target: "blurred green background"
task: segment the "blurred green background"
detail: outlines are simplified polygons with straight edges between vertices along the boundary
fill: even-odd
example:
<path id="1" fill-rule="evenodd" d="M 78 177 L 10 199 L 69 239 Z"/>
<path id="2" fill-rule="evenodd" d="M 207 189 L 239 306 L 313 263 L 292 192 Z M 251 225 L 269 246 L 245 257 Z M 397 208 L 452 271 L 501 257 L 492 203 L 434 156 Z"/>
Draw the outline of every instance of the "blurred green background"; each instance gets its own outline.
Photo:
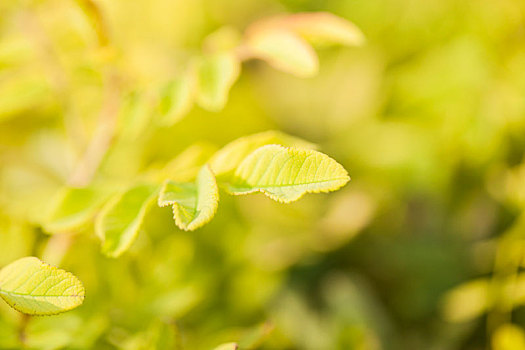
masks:
<path id="1" fill-rule="evenodd" d="M 82 0 L 0 0 L 0 267 L 25 255 L 35 255 L 75 273 L 86 285 L 85 305 L 61 316 L 32 318 L 27 329 L 27 347 L 38 349 L 211 349 L 223 342 L 240 341 L 245 348 L 322 350 L 337 349 L 379 350 L 525 349 L 525 274 L 525 220 L 520 218 L 525 202 L 525 2 L 514 0 L 134 0 L 98 0 L 106 28 L 102 32 Z M 240 198 L 222 196 L 218 213 L 212 222 L 197 232 L 185 233 L 175 227 L 169 209 L 153 208 L 146 217 L 144 229 L 130 251 L 117 260 L 104 258 L 91 226 L 73 238 L 44 234 L 38 220 L 53 194 L 66 182 L 74 163 L 95 128 L 108 83 L 106 76 L 108 61 L 117 65 L 125 85 L 145 88 L 181 71 L 188 58 L 200 51 L 206 36 L 225 25 L 243 31 L 250 23 L 270 15 L 307 11 L 328 11 L 356 23 L 368 39 L 363 47 L 321 49 L 319 76 L 307 79 L 295 78 L 258 61 L 247 61 L 224 110 L 215 114 L 196 107 L 180 122 L 169 128 L 148 128 L 138 136 L 120 138 L 104 160 L 98 176 L 128 182 L 148 169 L 164 163 L 198 141 L 217 148 L 241 136 L 275 128 L 318 144 L 321 150 L 345 166 L 353 180 L 337 193 L 310 196 L 284 206 L 261 195 Z M 19 349 L 18 330 L 20 315 L 0 304 L 0 348 Z M 260 347 L 249 344 L 264 334 Z M 97 47 L 100 40 L 109 40 L 109 47 Z"/>

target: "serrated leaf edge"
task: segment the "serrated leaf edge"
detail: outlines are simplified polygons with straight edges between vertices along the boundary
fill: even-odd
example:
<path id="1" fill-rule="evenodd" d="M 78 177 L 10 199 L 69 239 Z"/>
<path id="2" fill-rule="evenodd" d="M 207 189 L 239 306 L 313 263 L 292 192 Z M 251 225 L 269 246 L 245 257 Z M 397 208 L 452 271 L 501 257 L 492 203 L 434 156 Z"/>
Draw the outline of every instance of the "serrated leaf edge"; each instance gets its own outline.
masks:
<path id="1" fill-rule="evenodd" d="M 219 197 L 218 185 L 214 173 L 209 164 L 205 164 L 204 167 L 207 167 L 209 171 L 212 175 L 212 185 L 215 189 L 213 199 L 215 204 L 212 212 L 209 219 L 196 225 L 195 226 L 194 222 L 196 218 L 187 225 L 183 223 L 180 214 L 179 208 L 179 204 L 173 201 L 163 201 L 161 196 L 164 191 L 170 180 L 166 180 L 163 184 L 158 199 L 158 206 L 163 207 L 172 206 L 173 218 L 177 226 L 181 229 L 185 231 L 193 231 L 201 227 L 211 221 L 218 209 Z"/>
<path id="2" fill-rule="evenodd" d="M 332 192 L 338 190 L 347 184 L 351 179 L 346 170 L 341 165 L 341 168 L 348 174 L 344 177 L 336 178 L 324 181 L 312 182 L 301 184 L 293 184 L 296 185 L 305 185 L 315 183 L 320 183 L 341 181 L 340 185 L 335 185 L 334 187 L 308 190 L 306 190 L 297 196 L 291 199 L 284 199 L 273 194 L 269 192 L 263 188 L 259 188 L 247 191 L 239 192 L 235 191 L 231 191 L 227 185 L 223 188 L 231 195 L 238 196 L 256 193 L 262 193 L 268 197 L 280 203 L 288 204 L 296 201 L 302 198 L 305 194 L 326 193 Z M 293 147 L 288 147 L 277 144 L 268 144 L 270 145 L 265 145 L 258 148 L 245 157 L 238 167 L 242 165 L 246 158 L 247 158 L 257 151 L 263 148 L 271 146 L 277 146 L 283 149 L 291 151 L 301 151 L 301 148 Z M 335 162 L 340 165 L 337 161 L 325 154 L 314 150 L 309 151 L 319 153 L 331 159 Z"/>
<path id="3" fill-rule="evenodd" d="M 73 295 L 58 295 L 54 296 L 48 295 L 39 295 L 35 296 L 31 295 L 13 292 L 5 291 L 0 285 L 0 296 L 6 303 L 10 307 L 14 310 L 23 314 L 31 316 L 51 316 L 60 314 L 74 309 L 78 307 L 82 304 L 85 299 L 85 288 L 81 280 L 71 272 L 65 270 L 47 263 L 35 257 L 25 257 L 18 260 L 24 259 L 31 258 L 37 259 L 43 268 L 54 272 L 59 271 L 69 278 L 75 280 L 81 288 L 80 293 Z M 78 304 L 67 307 L 59 311 L 51 313 L 35 312 L 25 312 L 18 309 L 14 303 L 14 305 L 9 301 L 4 298 L 4 295 L 14 295 L 22 297 L 39 298 L 78 298 L 80 299 Z M 9 266 L 9 264 L 3 267 Z"/>

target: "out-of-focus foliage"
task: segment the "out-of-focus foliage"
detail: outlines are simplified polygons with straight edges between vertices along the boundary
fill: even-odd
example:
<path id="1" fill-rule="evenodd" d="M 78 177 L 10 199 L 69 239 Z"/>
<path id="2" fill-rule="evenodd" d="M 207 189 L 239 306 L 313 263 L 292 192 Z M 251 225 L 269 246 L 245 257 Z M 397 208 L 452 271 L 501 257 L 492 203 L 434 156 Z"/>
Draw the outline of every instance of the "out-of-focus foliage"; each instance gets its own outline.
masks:
<path id="1" fill-rule="evenodd" d="M 96 218 L 95 227 L 95 231 L 102 242 L 102 251 L 109 256 L 116 257 L 120 255 L 129 248 L 136 238 L 150 204 L 154 201 L 154 197 L 158 190 L 157 186 L 146 184 L 138 184 L 115 196 L 107 203 Z"/>
<path id="2" fill-rule="evenodd" d="M 78 276 L 87 290 L 84 305 L 63 315 L 26 319 L 3 302 L 0 306 L 0 348 L 20 348 L 20 341 L 34 349 L 210 349 L 237 346 L 241 349 L 466 349 L 519 349 L 524 347 L 525 307 L 525 220 L 522 213 L 525 205 L 525 3 L 514 0 L 367 0 L 211 0 L 189 1 L 151 0 L 120 1 L 0 0 L 0 268 L 24 256 L 37 256 Z M 175 225 L 171 208 L 158 208 L 148 195 L 133 208 L 124 205 L 126 222 L 99 219 L 98 227 L 106 225 L 109 255 L 123 254 L 116 260 L 102 255 L 92 216 L 102 211 L 109 219 L 134 185 L 164 182 L 193 183 L 202 166 L 220 156 L 234 163 L 223 171 L 228 177 L 246 156 L 264 144 L 275 143 L 306 149 L 313 147 L 300 139 L 309 140 L 350 171 L 353 182 L 335 194 L 307 196 L 286 206 L 261 195 L 235 197 L 224 195 L 213 220 L 195 232 L 184 232 Z M 325 45 L 332 41 L 345 44 L 363 42 L 359 35 L 338 34 L 342 27 L 325 13 L 307 25 L 308 16 L 287 14 L 325 11 L 353 22 L 366 35 L 366 44 L 357 48 Z M 240 141 L 240 154 L 222 147 L 240 137 L 275 129 L 302 139 L 273 134 Z M 100 148 L 112 144 L 102 158 Z M 232 49 L 241 62 L 231 61 Z M 144 215 L 142 227 L 134 225 Z"/>

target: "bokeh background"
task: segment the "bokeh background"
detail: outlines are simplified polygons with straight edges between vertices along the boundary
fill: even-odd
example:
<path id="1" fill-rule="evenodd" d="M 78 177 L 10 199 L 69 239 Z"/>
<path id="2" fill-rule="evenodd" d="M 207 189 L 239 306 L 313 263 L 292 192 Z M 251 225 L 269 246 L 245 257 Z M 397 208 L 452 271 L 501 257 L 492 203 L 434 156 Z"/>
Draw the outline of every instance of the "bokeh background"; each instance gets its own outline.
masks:
<path id="1" fill-rule="evenodd" d="M 525 220 L 520 217 L 525 204 L 525 2 L 513 0 L 134 0 L 94 0 L 104 17 L 106 39 L 81 0 L 1 0 L 0 5 L 0 267 L 25 255 L 35 255 L 75 273 L 84 283 L 88 294 L 83 307 L 59 316 L 30 319 L 27 332 L 26 346 L 37 349 L 211 349 L 223 342 L 238 341 L 246 348 L 323 350 L 338 349 L 380 350 L 525 349 L 525 274 Z M 251 23 L 272 14 L 326 10 L 353 22 L 366 34 L 367 44 L 354 48 L 335 47 L 319 50 L 321 70 L 315 78 L 301 79 L 282 73 L 259 61 L 246 62 L 224 110 L 214 113 L 197 108 L 173 127 L 148 129 L 132 137 L 119 139 L 103 162 L 99 176 L 125 182 L 157 164 L 163 164 L 194 143 L 217 148 L 241 136 L 275 128 L 311 141 L 347 168 L 353 180 L 338 193 L 308 196 L 293 204 L 281 205 L 261 195 L 236 198 L 223 195 L 215 220 L 197 232 L 185 233 L 175 227 L 169 209 L 153 208 L 146 217 L 145 226 L 131 250 L 117 260 L 103 257 L 91 226 L 73 236 L 49 236 L 43 232 L 37 220 L 54 193 L 65 183 L 76 157 L 95 128 L 107 81 L 105 77 L 108 62 L 116 62 L 126 84 L 143 87 L 179 73 L 189 57 L 200 51 L 208 35 L 225 25 L 241 32 Z M 19 349 L 19 314 L 0 304 L 0 348 Z M 95 43 L 105 39 L 111 44 L 103 50 Z M 251 344 L 263 334 L 259 347 Z"/>

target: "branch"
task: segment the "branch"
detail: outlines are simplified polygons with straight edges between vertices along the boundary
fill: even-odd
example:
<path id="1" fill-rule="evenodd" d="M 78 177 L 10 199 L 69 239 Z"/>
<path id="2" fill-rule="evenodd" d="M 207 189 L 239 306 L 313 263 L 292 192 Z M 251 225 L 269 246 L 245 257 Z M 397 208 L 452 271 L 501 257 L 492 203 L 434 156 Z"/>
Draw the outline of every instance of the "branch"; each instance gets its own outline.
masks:
<path id="1" fill-rule="evenodd" d="M 115 67 L 109 67 L 106 73 L 105 90 L 104 99 L 98 119 L 97 126 L 84 154 L 75 167 L 69 179 L 69 184 L 73 186 L 82 187 L 86 186 L 90 183 L 112 143 L 114 139 L 117 123 L 118 110 L 121 96 L 120 79 L 119 75 Z M 93 0 L 76 0 L 79 5 L 91 22 L 97 34 L 99 48 L 105 48 L 110 46 L 110 42 L 106 23 L 99 7 Z"/>

